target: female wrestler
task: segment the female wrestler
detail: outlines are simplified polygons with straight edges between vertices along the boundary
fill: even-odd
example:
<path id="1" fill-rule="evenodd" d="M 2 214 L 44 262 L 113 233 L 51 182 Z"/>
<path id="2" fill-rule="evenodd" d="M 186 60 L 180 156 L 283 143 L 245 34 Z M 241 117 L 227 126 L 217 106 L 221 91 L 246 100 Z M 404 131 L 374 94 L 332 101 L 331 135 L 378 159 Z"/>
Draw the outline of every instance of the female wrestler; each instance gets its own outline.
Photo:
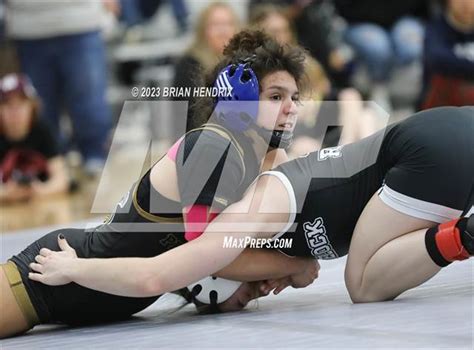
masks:
<path id="1" fill-rule="evenodd" d="M 58 234 L 67 239 L 81 258 L 144 257 L 157 256 L 197 236 L 215 212 L 240 199 L 244 191 L 258 174 L 261 161 L 269 150 L 289 143 L 296 118 L 298 94 L 304 71 L 302 50 L 294 47 L 282 47 L 261 32 L 242 32 L 234 37 L 225 51 L 225 59 L 216 68 L 206 86 L 231 87 L 231 96 L 226 95 L 216 105 L 216 124 L 208 124 L 190 132 L 147 172 L 117 206 L 114 214 L 103 224 L 91 230 L 66 229 L 51 233 L 35 242 L 3 266 L 0 284 L 2 289 L 0 337 L 24 332 L 36 324 L 50 322 L 80 323 L 122 319 L 142 310 L 157 299 L 158 294 L 148 298 L 125 298 L 102 293 L 73 284 L 52 288 L 28 279 L 29 266 L 41 249 L 58 249 Z M 294 276 L 296 286 L 303 286 L 315 278 L 317 265 L 309 259 L 289 259 L 278 252 L 249 251 L 244 264 L 239 263 L 224 270 L 221 276 L 244 281 L 256 281 L 273 277 Z M 252 119 L 234 119 L 228 112 L 228 102 L 250 99 L 262 101 L 242 107 L 254 113 Z M 238 290 L 234 299 L 229 301 L 231 309 L 255 296 L 248 293 L 254 285 L 244 285 Z M 209 118 L 215 102 L 207 107 L 202 100 L 199 110 Z M 164 268 L 171 270 L 180 265 L 178 260 Z M 233 113 L 242 108 L 233 106 Z"/>
<path id="2" fill-rule="evenodd" d="M 73 281 L 87 287 L 114 294 L 126 296 L 144 296 L 155 295 L 180 288 L 218 270 L 232 262 L 245 248 L 222 249 L 226 236 L 261 238 L 293 237 L 293 247 L 282 251 L 289 255 L 333 259 L 348 254 L 345 276 L 346 284 L 353 302 L 367 302 L 391 300 L 401 293 L 426 281 L 451 262 L 470 258 L 474 251 L 474 107 L 446 107 L 420 112 L 402 122 L 355 143 L 344 146 L 320 150 L 281 165 L 274 170 L 262 174 L 246 193 L 242 200 L 231 205 L 213 221 L 199 238 L 156 257 L 148 259 L 79 259 L 65 241 L 62 253 L 43 250 L 31 267 L 36 271 L 29 278 L 51 285 L 65 284 Z M 271 281 L 263 289 L 276 288 L 276 293 L 288 283 L 284 278 Z M 193 264 L 194 256 L 200 255 L 199 264 Z M 165 267 L 174 262 L 172 271 Z M 289 231 L 295 225 L 296 231 Z"/>

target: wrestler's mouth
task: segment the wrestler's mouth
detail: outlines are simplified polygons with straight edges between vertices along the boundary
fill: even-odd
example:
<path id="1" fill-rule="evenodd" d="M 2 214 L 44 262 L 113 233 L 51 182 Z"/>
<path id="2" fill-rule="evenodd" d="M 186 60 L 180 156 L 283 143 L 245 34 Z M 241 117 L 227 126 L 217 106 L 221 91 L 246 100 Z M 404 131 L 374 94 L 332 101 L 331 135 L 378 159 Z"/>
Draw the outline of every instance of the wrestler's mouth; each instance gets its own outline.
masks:
<path id="1" fill-rule="evenodd" d="M 282 123 L 278 124 L 277 130 L 285 130 L 283 131 L 291 130 L 293 129 L 294 123 L 292 122 L 284 122 L 286 123 Z"/>

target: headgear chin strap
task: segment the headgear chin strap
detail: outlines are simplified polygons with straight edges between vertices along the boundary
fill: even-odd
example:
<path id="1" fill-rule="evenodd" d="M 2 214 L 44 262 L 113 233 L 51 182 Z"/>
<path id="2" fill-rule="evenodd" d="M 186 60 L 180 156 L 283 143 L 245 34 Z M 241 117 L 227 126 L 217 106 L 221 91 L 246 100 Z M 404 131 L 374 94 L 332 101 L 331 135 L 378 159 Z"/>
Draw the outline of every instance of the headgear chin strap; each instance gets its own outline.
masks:
<path id="1" fill-rule="evenodd" d="M 262 127 L 257 124 L 259 94 L 259 85 L 257 77 L 250 66 L 255 56 L 254 55 L 236 64 L 232 64 L 226 67 L 219 73 L 214 86 L 223 91 L 231 91 L 227 94 L 219 94 L 217 98 L 216 112 L 217 120 L 230 130 L 238 132 L 243 132 L 251 128 L 257 131 L 258 135 L 264 139 L 268 143 L 271 148 L 288 148 L 291 144 L 293 136 L 292 132 L 277 130 L 269 130 Z"/>
<path id="2" fill-rule="evenodd" d="M 253 123 L 253 128 L 268 144 L 270 148 L 279 148 L 286 149 L 290 147 L 292 143 L 293 139 L 293 132 L 289 131 L 279 130 L 269 130 L 259 126 Z"/>

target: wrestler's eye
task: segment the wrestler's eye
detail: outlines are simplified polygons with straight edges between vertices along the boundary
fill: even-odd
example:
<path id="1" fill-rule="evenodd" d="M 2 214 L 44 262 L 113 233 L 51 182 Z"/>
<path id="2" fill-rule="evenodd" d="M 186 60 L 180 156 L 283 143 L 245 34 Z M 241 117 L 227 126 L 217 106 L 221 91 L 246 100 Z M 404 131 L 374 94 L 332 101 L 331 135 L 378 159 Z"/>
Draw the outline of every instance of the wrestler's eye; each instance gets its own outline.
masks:
<path id="1" fill-rule="evenodd" d="M 273 95 L 272 96 L 271 94 L 270 99 L 276 101 L 280 101 L 281 99 L 281 95 L 277 94 Z"/>
<path id="2" fill-rule="evenodd" d="M 301 106 L 304 104 L 301 101 L 299 96 L 294 96 L 293 95 L 292 100 L 297 106 Z"/>

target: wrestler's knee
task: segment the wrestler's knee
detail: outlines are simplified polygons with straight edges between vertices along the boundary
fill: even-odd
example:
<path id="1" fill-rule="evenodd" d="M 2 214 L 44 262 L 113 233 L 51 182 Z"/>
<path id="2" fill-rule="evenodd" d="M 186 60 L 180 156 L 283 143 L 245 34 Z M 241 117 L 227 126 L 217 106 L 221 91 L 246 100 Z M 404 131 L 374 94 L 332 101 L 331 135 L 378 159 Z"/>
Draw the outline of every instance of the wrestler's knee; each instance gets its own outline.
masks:
<path id="1" fill-rule="evenodd" d="M 345 276 L 345 284 L 351 300 L 354 304 L 358 303 L 362 303 L 379 302 L 393 300 L 397 295 L 390 296 L 386 296 L 388 295 L 378 287 L 376 281 L 362 281 L 362 277 L 359 277 L 351 273 L 351 271 L 346 269 Z"/>
<path id="2" fill-rule="evenodd" d="M 2 339 L 23 334 L 24 333 L 31 329 L 28 325 L 17 322 L 14 320 L 10 319 L 9 315 L 4 315 L 2 312 L 2 317 L 1 315 L 2 320 L 0 320 L 0 339 Z"/>

